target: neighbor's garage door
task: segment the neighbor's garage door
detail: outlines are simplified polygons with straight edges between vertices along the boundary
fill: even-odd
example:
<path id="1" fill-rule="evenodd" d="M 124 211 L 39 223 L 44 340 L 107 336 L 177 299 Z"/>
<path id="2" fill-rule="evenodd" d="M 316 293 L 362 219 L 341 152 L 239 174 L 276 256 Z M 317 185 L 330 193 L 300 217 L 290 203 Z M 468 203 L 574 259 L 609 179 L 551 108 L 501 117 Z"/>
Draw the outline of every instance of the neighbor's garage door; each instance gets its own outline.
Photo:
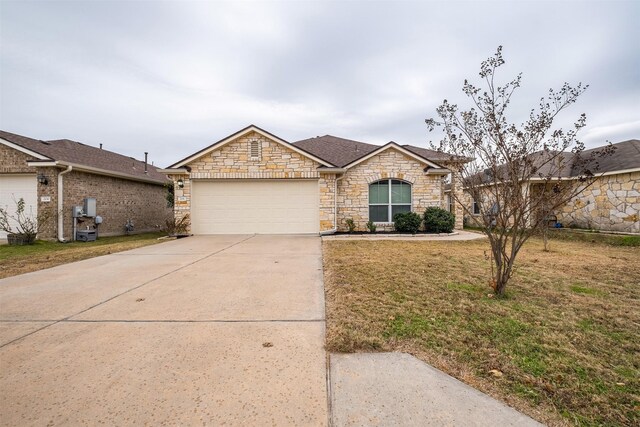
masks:
<path id="1" fill-rule="evenodd" d="M 6 209 L 9 215 L 15 215 L 16 207 L 16 203 L 20 198 L 24 198 L 25 202 L 25 214 L 35 218 L 37 214 L 37 181 L 35 175 L 8 175 L 0 174 L 0 208 Z M 0 230 L 0 238 L 6 238 L 6 232 Z M 15 231 L 15 221 L 9 220 L 11 226 Z"/>
<path id="2" fill-rule="evenodd" d="M 276 234 L 317 233 L 319 229 L 319 197 L 317 180 L 192 180 L 192 203 L 191 210 L 193 234 L 222 234 L 271 233 Z"/>

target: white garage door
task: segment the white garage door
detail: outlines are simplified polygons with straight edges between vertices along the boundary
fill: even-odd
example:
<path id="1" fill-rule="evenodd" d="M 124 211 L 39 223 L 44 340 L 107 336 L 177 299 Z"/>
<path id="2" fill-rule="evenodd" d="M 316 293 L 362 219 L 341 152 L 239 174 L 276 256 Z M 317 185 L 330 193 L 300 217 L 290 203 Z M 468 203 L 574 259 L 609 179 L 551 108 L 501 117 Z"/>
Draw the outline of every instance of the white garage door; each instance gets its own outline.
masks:
<path id="1" fill-rule="evenodd" d="M 244 234 L 251 233 L 278 234 L 317 233 L 319 229 L 319 197 L 317 180 L 192 180 L 192 204 L 191 208 L 192 230 L 194 234 Z"/>
<path id="2" fill-rule="evenodd" d="M 25 214 L 33 217 L 37 217 L 37 181 L 35 175 L 8 175 L 0 174 L 0 207 L 7 210 L 10 215 L 14 215 L 17 207 L 16 203 L 20 198 L 24 198 L 25 202 Z M 0 238 L 6 238 L 6 232 L 0 230 Z M 15 232 L 15 223 L 10 219 L 10 224 Z"/>

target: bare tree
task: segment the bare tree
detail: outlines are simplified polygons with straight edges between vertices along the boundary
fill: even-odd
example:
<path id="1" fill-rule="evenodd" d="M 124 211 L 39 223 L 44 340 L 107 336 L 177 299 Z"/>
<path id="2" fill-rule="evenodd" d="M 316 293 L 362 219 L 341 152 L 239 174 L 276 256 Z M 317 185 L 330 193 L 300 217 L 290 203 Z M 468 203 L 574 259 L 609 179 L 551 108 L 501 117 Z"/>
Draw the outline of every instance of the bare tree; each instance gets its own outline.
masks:
<path id="1" fill-rule="evenodd" d="M 599 157 L 610 154 L 612 147 L 583 156 L 584 144 L 577 140 L 577 132 L 586 125 L 586 116 L 582 113 L 569 131 L 551 128 L 558 114 L 575 102 L 588 86 L 564 84 L 559 90 L 550 89 L 548 94 L 541 99 L 537 108 L 531 109 L 527 120 L 520 124 L 510 122 L 507 117 L 507 111 L 516 90 L 521 86 L 522 73 L 501 86 L 496 81 L 496 72 L 504 63 L 501 45 L 493 56 L 482 62 L 479 75 L 483 80 L 484 90 L 465 80 L 462 91 L 471 101 L 471 108 L 464 110 L 446 100 L 436 109 L 438 119 L 426 119 L 430 133 L 437 128 L 443 130 L 444 136 L 438 144 L 431 144 L 434 149 L 451 154 L 468 158 L 469 162 L 462 165 L 459 173 L 464 192 L 451 192 L 454 200 L 462 205 L 466 214 L 489 237 L 493 266 L 492 286 L 496 294 L 503 295 L 514 270 L 515 260 L 524 243 L 537 231 L 547 225 L 548 217 L 552 212 L 588 187 L 594 181 Z M 476 216 L 465 198 L 465 194 L 476 203 Z"/>

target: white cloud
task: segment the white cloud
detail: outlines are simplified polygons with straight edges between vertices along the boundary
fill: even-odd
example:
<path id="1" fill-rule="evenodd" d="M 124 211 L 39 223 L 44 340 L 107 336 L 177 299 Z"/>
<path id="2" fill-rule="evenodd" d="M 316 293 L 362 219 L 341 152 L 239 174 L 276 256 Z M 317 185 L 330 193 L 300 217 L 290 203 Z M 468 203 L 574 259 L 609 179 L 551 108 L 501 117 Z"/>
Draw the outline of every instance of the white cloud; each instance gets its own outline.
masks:
<path id="1" fill-rule="evenodd" d="M 465 2 L 171 2 L 28 2 L 4 3 L 0 23 L 2 42 L 0 54 L 0 126 L 7 130 L 39 138 L 67 137 L 139 157 L 143 151 L 150 151 L 157 164 L 166 165 L 252 122 L 290 141 L 327 133 L 378 143 L 390 141 L 423 145 L 430 139 L 423 121 L 444 98 L 463 104 L 467 101 L 460 90 L 464 78 L 477 78 L 478 63 L 493 53 L 498 44 L 505 44 L 505 78 L 523 70 L 526 79 L 513 108 L 514 117 L 522 116 L 549 87 L 558 87 L 565 81 L 591 83 L 591 89 L 567 112 L 569 120 L 586 111 L 589 125 L 581 135 L 588 145 L 606 139 L 640 137 L 637 121 L 637 101 L 640 97 L 640 78 L 637 74 L 640 54 L 631 41 L 640 38 L 635 18 L 640 10 L 638 3 L 565 2 L 561 3 Z"/>

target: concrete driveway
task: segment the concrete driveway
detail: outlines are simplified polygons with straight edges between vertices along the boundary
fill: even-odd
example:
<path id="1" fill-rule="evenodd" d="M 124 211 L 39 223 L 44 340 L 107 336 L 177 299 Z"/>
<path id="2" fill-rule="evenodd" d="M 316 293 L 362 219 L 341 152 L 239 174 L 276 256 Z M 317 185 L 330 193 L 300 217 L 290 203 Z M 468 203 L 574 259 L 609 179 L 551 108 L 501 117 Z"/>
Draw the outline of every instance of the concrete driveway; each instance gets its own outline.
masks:
<path id="1" fill-rule="evenodd" d="M 115 425 L 327 425 L 326 357 L 324 350 L 324 303 L 320 238 L 312 236 L 256 236 L 208 236 L 194 237 L 69 264 L 0 281 L 0 425 L 110 424 Z"/>

